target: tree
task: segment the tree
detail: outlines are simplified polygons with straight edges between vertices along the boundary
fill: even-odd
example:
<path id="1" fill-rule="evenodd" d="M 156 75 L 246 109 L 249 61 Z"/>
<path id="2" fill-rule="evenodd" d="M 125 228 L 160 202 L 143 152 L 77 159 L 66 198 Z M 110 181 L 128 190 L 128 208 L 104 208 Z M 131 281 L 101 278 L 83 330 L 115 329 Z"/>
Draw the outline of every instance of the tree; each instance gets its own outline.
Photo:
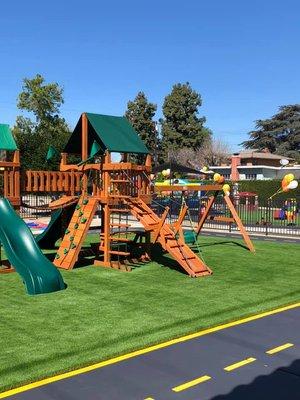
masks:
<path id="1" fill-rule="evenodd" d="M 272 153 L 280 154 L 281 155 L 294 158 L 298 160 L 300 159 L 300 104 L 293 105 L 288 105 L 279 107 L 279 112 L 269 119 L 261 120 L 256 120 L 256 129 L 250 132 L 249 131 L 250 139 L 242 143 L 243 146 L 248 149 L 255 149 L 262 150 L 267 149 Z"/>
<path id="2" fill-rule="evenodd" d="M 164 117 L 161 121 L 162 127 L 162 144 L 165 160 L 169 157 L 170 151 L 175 151 L 184 147 L 196 149 L 200 147 L 204 140 L 210 136 L 211 132 L 206 128 L 203 125 L 206 119 L 198 116 L 198 109 L 202 103 L 201 96 L 191 88 L 190 83 L 182 84 L 179 83 L 174 85 L 170 94 L 166 96 L 163 105 L 163 113 Z"/>
<path id="3" fill-rule="evenodd" d="M 196 149 L 186 147 L 173 152 L 169 155 L 172 159 L 182 165 L 194 168 L 200 170 L 202 167 L 207 166 L 219 165 L 223 163 L 227 163 L 230 159 L 231 150 L 228 144 L 219 139 L 206 138 L 200 147 Z"/>
<path id="4" fill-rule="evenodd" d="M 13 131 L 19 150 L 20 148 L 22 167 L 25 169 L 57 169 L 57 160 L 53 160 L 47 163 L 45 161 L 47 150 L 50 145 L 54 146 L 59 152 L 61 152 L 70 134 L 70 131 L 64 119 L 59 116 L 60 110 L 60 106 L 64 103 L 63 96 L 63 89 L 56 83 L 52 83 L 46 84 L 44 78 L 38 74 L 32 79 L 25 78 L 23 81 L 22 91 L 19 95 L 17 104 L 18 108 L 34 115 L 33 120 L 28 117 L 20 116 L 17 117 Z"/>
<path id="5" fill-rule="evenodd" d="M 129 120 L 138 134 L 150 151 L 155 156 L 157 152 L 159 145 L 159 139 L 155 124 L 153 118 L 157 109 L 156 104 L 149 102 L 144 92 L 139 91 L 137 95 L 134 100 L 127 103 L 127 109 L 125 113 L 126 118 Z"/>

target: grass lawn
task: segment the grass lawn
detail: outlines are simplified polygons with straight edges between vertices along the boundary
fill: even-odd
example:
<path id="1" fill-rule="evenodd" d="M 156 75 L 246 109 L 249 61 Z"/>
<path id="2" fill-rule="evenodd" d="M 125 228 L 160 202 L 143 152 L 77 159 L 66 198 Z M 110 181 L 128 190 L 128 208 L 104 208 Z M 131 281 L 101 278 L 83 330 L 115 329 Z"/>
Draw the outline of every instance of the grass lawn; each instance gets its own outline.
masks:
<path id="1" fill-rule="evenodd" d="M 243 248 L 240 241 L 200 237 L 199 242 L 205 260 L 215 273 L 209 277 L 192 279 L 176 269 L 163 267 L 175 265 L 171 259 L 156 252 L 154 261 L 129 273 L 100 268 L 87 267 L 62 272 L 69 289 L 61 292 L 33 297 L 26 295 L 18 274 L 5 274 L 0 276 L 1 305 L 0 310 L 1 329 L 0 346 L 1 350 L 0 359 L 1 372 L 0 391 L 60 372 L 103 360 L 126 352 L 238 318 L 298 301 L 300 297 L 299 245 L 256 241 L 257 254 L 253 255 Z M 97 240 L 92 234 L 88 240 Z"/>

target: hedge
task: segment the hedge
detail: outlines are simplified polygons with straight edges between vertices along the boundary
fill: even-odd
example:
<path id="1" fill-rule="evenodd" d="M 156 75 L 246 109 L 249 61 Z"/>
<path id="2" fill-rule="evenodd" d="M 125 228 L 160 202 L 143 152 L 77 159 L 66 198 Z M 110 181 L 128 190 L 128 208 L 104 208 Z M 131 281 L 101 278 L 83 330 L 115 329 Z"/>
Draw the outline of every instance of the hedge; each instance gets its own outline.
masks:
<path id="1" fill-rule="evenodd" d="M 267 203 L 268 198 L 278 190 L 281 186 L 281 180 L 243 180 L 237 182 L 239 186 L 238 187 L 239 192 L 252 192 L 257 193 L 259 202 L 261 204 Z M 297 198 L 300 204 L 300 185 L 298 188 L 285 193 L 281 193 L 277 195 L 273 198 L 273 203 L 277 204 L 281 204 L 288 198 Z M 202 181 L 202 183 L 207 183 L 208 185 L 212 181 Z M 232 186 L 232 182 L 226 181 L 228 183 Z M 193 179 L 192 181 L 197 181 Z"/>
<path id="2" fill-rule="evenodd" d="M 281 180 L 252 180 L 254 181 L 248 180 L 238 181 L 239 188 L 239 192 L 254 192 L 258 194 L 258 198 L 260 203 L 265 203 L 269 197 L 277 191 L 281 186 Z M 298 188 L 285 193 L 281 193 L 275 196 L 273 199 L 274 202 L 279 202 L 281 203 L 288 198 L 297 198 L 300 202 L 300 189 L 298 185 Z"/>

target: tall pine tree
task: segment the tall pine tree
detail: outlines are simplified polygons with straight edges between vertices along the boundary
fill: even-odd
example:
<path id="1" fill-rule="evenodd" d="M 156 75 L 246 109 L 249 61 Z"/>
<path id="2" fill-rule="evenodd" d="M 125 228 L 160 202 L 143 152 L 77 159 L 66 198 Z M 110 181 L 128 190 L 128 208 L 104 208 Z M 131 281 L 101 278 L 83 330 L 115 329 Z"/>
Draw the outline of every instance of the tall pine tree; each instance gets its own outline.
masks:
<path id="1" fill-rule="evenodd" d="M 158 135 L 155 124 L 153 118 L 157 109 L 156 104 L 149 102 L 144 92 L 139 91 L 137 95 L 134 100 L 127 103 L 127 109 L 125 113 L 126 118 L 129 120 L 151 153 L 155 155 L 159 146 L 159 140 Z"/>
<path id="2" fill-rule="evenodd" d="M 205 123 L 205 117 L 198 117 L 198 110 L 202 103 L 200 94 L 193 90 L 189 83 L 183 84 L 179 83 L 174 85 L 170 94 L 166 96 L 163 105 L 163 113 L 164 117 L 161 121 L 162 127 L 162 146 L 165 159 L 168 159 L 172 153 L 178 149 L 185 148 L 191 148 L 196 149 L 200 147 L 204 140 L 210 137 L 211 132 L 202 125 Z"/>
<path id="3" fill-rule="evenodd" d="M 248 149 L 256 149 L 261 150 L 268 149 L 270 152 L 293 158 L 300 161 L 300 104 L 293 105 L 288 105 L 279 107 L 279 112 L 269 119 L 261 120 L 256 120 L 256 129 L 249 133 L 250 139 L 242 143 L 243 146 Z"/>

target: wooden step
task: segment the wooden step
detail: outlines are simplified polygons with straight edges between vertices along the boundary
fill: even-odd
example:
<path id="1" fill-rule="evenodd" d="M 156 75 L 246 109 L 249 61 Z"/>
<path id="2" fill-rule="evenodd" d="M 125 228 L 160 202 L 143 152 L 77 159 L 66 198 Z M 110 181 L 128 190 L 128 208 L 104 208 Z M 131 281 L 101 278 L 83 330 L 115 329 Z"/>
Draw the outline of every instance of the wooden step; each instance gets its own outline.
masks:
<path id="1" fill-rule="evenodd" d="M 113 227 L 115 226 L 120 227 L 130 227 L 131 225 L 130 224 L 116 223 L 111 223 L 110 226 Z"/>
<path id="2" fill-rule="evenodd" d="M 127 213 L 131 211 L 128 209 L 123 209 L 113 208 L 109 210 L 112 212 L 114 212 Z"/>
<path id="3" fill-rule="evenodd" d="M 129 180 L 115 179 L 111 179 L 110 182 L 113 183 L 130 183 L 130 181 Z"/>
<path id="4" fill-rule="evenodd" d="M 127 238 L 111 237 L 108 238 L 112 241 L 114 241 L 128 243 L 128 242 L 132 242 L 132 240 Z"/>
<path id="5" fill-rule="evenodd" d="M 125 252 L 121 251 L 110 250 L 109 253 L 113 255 L 129 256 L 130 254 L 129 252 Z"/>
<path id="6" fill-rule="evenodd" d="M 198 258 L 195 256 L 186 256 L 182 255 L 183 259 L 182 257 L 182 260 L 192 260 Z"/>

